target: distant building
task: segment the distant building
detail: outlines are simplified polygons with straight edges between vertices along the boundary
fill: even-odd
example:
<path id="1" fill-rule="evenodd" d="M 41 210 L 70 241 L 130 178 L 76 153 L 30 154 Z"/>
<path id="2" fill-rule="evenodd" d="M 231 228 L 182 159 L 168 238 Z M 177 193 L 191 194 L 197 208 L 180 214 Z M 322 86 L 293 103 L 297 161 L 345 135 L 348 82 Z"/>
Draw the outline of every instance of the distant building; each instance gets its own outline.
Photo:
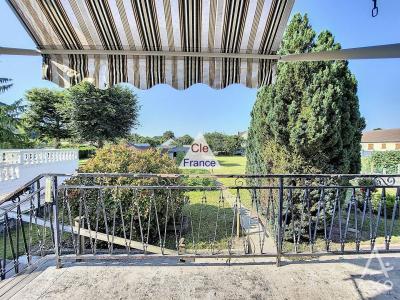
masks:
<path id="1" fill-rule="evenodd" d="M 172 159 L 176 159 L 179 153 L 186 154 L 188 151 L 190 147 L 190 145 L 177 146 L 175 140 L 173 139 L 169 139 L 163 143 L 159 146 L 156 148 L 160 149 L 162 154 L 166 154 Z"/>
<path id="2" fill-rule="evenodd" d="M 240 132 L 239 130 L 238 135 L 244 139 L 245 140 L 249 139 L 248 138 L 248 131 L 244 131 Z"/>
<path id="3" fill-rule="evenodd" d="M 362 156 L 368 156 L 374 151 L 394 151 L 392 150 L 400 151 L 400 128 L 393 129 L 381 129 L 377 130 L 367 131 L 363 133 L 361 142 L 362 152 Z"/>
<path id="4" fill-rule="evenodd" d="M 134 144 L 129 143 L 128 146 L 133 148 L 139 151 L 143 151 L 147 150 L 151 148 L 151 145 L 147 143 L 132 143 Z"/>
<path id="5" fill-rule="evenodd" d="M 181 146 L 176 146 L 172 147 L 167 150 L 168 156 L 173 159 L 176 159 L 178 155 L 178 154 L 182 153 L 184 155 L 189 151 L 190 147 L 190 145 L 185 145 Z"/>
<path id="6" fill-rule="evenodd" d="M 168 149 L 174 146 L 175 144 L 175 140 L 171 138 L 170 138 L 159 146 L 157 147 L 163 149 Z"/>

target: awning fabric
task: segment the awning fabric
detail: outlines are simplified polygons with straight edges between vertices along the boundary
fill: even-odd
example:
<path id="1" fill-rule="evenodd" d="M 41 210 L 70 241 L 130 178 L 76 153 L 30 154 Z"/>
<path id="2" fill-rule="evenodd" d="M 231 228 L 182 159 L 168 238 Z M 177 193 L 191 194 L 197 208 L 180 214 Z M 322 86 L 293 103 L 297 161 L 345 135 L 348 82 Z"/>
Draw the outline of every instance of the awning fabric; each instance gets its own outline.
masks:
<path id="1" fill-rule="evenodd" d="M 182 52 L 274 54 L 278 49 L 294 0 L 93 0 L 7 0 L 37 45 L 38 49 L 57 50 L 106 50 Z M 43 56 L 43 78 L 54 82 L 62 87 L 67 87 L 84 79 L 90 80 L 100 87 L 104 87 L 127 81 L 142 90 L 161 83 L 166 83 L 178 89 L 184 89 L 196 83 L 203 83 L 215 88 L 223 88 L 233 83 L 241 83 L 249 87 L 257 87 L 268 84 L 272 81 L 275 61 L 267 59 L 212 57 L 188 57 L 133 55 L 106 54 L 47 54 Z"/>

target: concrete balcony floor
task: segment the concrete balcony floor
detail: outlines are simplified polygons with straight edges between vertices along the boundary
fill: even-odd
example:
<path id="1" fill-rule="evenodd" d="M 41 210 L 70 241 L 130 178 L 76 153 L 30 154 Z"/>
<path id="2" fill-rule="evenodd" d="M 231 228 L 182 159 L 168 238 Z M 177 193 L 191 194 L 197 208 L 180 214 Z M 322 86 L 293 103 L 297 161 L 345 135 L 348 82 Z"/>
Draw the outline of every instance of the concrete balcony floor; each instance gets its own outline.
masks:
<path id="1" fill-rule="evenodd" d="M 382 254 L 379 259 L 374 255 L 370 261 L 370 255 L 356 256 L 327 256 L 316 259 L 299 261 L 285 260 L 281 267 L 276 267 L 274 259 L 234 259 L 229 266 L 224 259 L 203 260 L 181 263 L 171 258 L 135 260 L 91 261 L 77 262 L 73 260 L 63 261 L 62 269 L 55 269 L 53 257 L 45 257 L 23 274 L 5 280 L 0 283 L 0 299 L 69 299 L 230 299 L 376 299 L 400 299 L 400 254 Z M 369 261 L 369 267 L 362 276 Z"/>

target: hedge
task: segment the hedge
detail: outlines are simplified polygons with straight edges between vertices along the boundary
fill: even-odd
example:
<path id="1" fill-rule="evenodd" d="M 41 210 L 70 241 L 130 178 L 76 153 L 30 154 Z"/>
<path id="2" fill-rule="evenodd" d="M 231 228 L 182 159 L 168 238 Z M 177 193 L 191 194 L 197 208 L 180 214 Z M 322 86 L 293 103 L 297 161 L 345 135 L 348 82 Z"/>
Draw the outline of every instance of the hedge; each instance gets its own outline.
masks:
<path id="1" fill-rule="evenodd" d="M 400 151 L 377 151 L 372 153 L 371 157 L 363 159 L 363 170 L 370 172 L 376 172 L 381 173 L 384 169 L 388 173 L 399 173 L 400 157 Z"/>
<path id="2" fill-rule="evenodd" d="M 86 159 L 90 158 L 94 156 L 96 152 L 96 147 L 90 146 L 80 146 L 78 152 L 79 150 L 78 156 L 79 154 L 79 159 Z"/>

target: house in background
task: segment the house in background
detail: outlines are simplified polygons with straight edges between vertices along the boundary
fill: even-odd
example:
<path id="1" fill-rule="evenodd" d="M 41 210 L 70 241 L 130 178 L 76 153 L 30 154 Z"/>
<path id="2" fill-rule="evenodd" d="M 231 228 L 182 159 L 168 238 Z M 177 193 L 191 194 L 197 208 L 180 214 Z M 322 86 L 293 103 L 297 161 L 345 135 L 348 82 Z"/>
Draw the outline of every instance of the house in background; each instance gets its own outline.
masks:
<path id="1" fill-rule="evenodd" d="M 150 149 L 151 147 L 151 145 L 147 143 L 128 143 L 128 146 L 135 149 L 136 150 L 140 151 L 144 151 Z"/>
<path id="2" fill-rule="evenodd" d="M 186 154 L 189 150 L 190 149 L 190 145 L 184 145 L 182 146 L 176 146 L 169 148 L 167 152 L 169 157 L 173 159 L 176 159 L 181 152 L 183 154 L 181 155 L 186 155 Z"/>
<path id="3" fill-rule="evenodd" d="M 175 144 L 175 140 L 171 138 L 169 139 L 157 147 L 160 149 L 168 149 L 174 146 Z"/>
<path id="4" fill-rule="evenodd" d="M 238 135 L 245 140 L 249 139 L 248 138 L 248 131 L 244 131 L 240 132 L 239 130 Z"/>
<path id="5" fill-rule="evenodd" d="M 179 153 L 181 153 L 184 155 L 186 154 L 190 147 L 190 145 L 177 146 L 174 139 L 168 139 L 168 140 L 159 146 L 158 147 L 161 151 L 161 153 L 166 153 L 172 159 L 176 159 Z"/>
<path id="6" fill-rule="evenodd" d="M 373 151 L 400 151 L 400 128 L 395 128 L 393 129 L 380 129 L 369 131 L 364 132 L 361 140 L 362 156 L 367 156 L 371 155 Z"/>
<path id="7" fill-rule="evenodd" d="M 152 147 L 149 143 L 128 143 L 128 146 L 136 150 L 141 151 L 145 151 L 153 148 L 154 149 L 158 149 L 161 153 L 162 154 L 167 154 L 171 159 L 175 159 L 177 158 L 179 153 L 182 153 L 184 156 L 188 151 L 191 145 L 176 146 L 174 139 L 170 139 L 168 140 L 162 144 L 156 147 Z"/>

